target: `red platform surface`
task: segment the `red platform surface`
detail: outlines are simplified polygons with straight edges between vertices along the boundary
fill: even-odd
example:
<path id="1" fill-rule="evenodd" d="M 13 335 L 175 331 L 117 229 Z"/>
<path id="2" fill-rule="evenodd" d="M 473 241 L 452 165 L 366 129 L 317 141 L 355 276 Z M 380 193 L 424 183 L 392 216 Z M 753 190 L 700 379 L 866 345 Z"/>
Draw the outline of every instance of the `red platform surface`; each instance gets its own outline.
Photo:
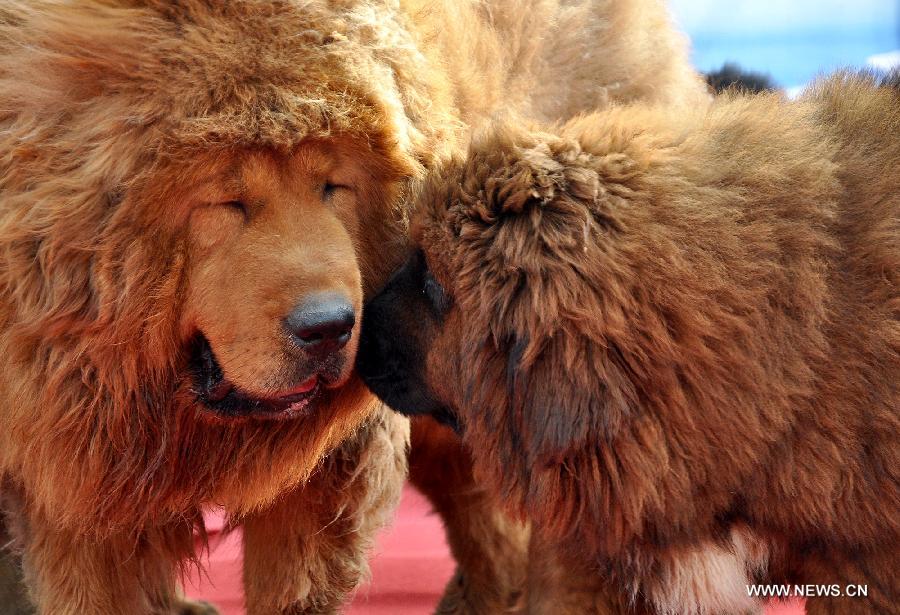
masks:
<path id="1" fill-rule="evenodd" d="M 371 561 L 372 577 L 369 583 L 360 588 L 344 615 L 429 615 L 433 610 L 454 568 L 439 520 L 432 512 L 426 499 L 412 488 L 406 487 L 395 522 L 380 537 Z M 226 536 L 221 533 L 221 518 L 212 514 L 208 520 L 210 539 L 210 550 L 204 575 L 193 574 L 187 585 L 188 595 L 210 601 L 218 606 L 224 615 L 244 615 L 241 581 L 241 540 L 239 531 Z M 766 615 L 802 615 L 805 609 L 798 603 L 773 604 L 766 609 Z"/>

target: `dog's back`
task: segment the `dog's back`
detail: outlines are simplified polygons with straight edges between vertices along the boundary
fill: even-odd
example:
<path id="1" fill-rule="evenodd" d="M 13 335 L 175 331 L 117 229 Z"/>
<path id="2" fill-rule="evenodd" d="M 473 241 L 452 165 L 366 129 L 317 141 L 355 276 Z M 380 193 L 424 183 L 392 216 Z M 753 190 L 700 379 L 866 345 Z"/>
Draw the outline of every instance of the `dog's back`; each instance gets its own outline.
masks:
<path id="1" fill-rule="evenodd" d="M 709 108 L 686 116 L 653 106 L 635 111 L 646 116 L 628 117 L 634 110 L 623 107 L 611 124 L 632 130 L 631 143 L 652 142 L 643 152 L 651 158 L 648 185 L 676 205 L 656 220 L 682 231 L 681 257 L 692 259 L 690 284 L 718 277 L 723 289 L 710 316 L 707 333 L 729 341 L 730 350 L 715 359 L 737 373 L 759 365 L 760 371 L 735 392 L 754 390 L 760 442 L 772 446 L 768 456 L 757 456 L 747 473 L 763 472 L 767 477 L 747 486 L 750 515 L 782 529 L 791 528 L 799 542 L 824 529 L 842 544 L 875 547 L 883 536 L 900 536 L 900 363 L 900 91 L 896 75 L 882 80 L 871 74 L 842 73 L 816 83 L 796 102 L 785 101 L 777 92 L 751 96 L 734 93 L 724 95 Z M 730 331 L 729 316 L 735 313 L 752 334 L 741 340 L 739 328 Z M 740 417 L 734 414 L 717 430 L 724 442 Z M 771 403 L 780 410 L 767 417 L 761 409 Z M 609 115 L 601 116 L 601 131 L 610 131 Z M 668 283 L 678 285 L 679 271 L 672 270 Z M 731 404 L 737 413 L 745 407 L 736 397 Z M 681 343 L 680 351 L 691 354 L 692 346 Z M 700 348 L 694 364 L 703 361 Z M 710 457 L 711 468 L 721 462 Z"/>

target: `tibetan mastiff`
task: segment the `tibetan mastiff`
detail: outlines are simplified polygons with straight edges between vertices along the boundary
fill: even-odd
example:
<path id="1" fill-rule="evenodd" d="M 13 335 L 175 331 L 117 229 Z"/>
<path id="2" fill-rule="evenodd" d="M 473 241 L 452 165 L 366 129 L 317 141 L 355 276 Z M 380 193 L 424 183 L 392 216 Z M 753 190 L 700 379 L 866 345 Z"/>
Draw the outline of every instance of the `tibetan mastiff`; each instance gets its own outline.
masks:
<path id="1" fill-rule="evenodd" d="M 725 94 L 708 108 L 677 109 L 664 105 L 625 105 L 577 119 L 558 129 L 544 129 L 514 120 L 497 123 L 432 175 L 417 194 L 411 257 L 366 307 L 358 366 L 368 385 L 390 406 L 404 413 L 428 412 L 458 429 L 473 454 L 475 476 L 512 511 L 532 521 L 532 557 L 556 563 L 556 576 L 539 570 L 529 583 L 529 613 L 599 613 L 590 577 L 611 579 L 626 610 L 687 614 L 745 612 L 759 607 L 748 585 L 768 583 L 826 586 L 833 595 L 808 598 L 809 614 L 896 613 L 900 594 L 900 238 L 900 91 L 869 76 L 844 74 L 812 86 L 798 102 L 785 101 L 779 94 Z"/>

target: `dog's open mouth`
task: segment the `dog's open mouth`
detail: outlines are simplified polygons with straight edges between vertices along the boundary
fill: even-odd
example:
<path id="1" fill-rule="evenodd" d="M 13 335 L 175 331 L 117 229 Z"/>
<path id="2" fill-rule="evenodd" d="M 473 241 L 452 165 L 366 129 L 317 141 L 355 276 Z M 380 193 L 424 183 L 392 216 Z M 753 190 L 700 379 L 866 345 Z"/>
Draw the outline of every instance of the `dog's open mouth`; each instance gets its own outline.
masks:
<path id="1" fill-rule="evenodd" d="M 207 339 L 200 335 L 192 351 L 191 362 L 193 374 L 193 391 L 200 403 L 215 414 L 228 417 L 251 417 L 285 419 L 302 415 L 320 390 L 320 380 L 316 374 L 289 390 L 272 397 L 255 397 L 247 394 L 225 378 L 223 372 Z"/>

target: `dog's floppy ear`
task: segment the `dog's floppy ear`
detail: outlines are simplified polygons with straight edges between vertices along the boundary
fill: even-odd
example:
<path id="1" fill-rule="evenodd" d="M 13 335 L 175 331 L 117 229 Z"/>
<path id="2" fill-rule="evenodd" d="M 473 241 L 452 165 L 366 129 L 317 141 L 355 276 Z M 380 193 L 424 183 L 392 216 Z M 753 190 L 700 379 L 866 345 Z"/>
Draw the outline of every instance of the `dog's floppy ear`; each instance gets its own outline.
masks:
<path id="1" fill-rule="evenodd" d="M 502 431 L 508 459 L 520 459 L 529 470 L 558 462 L 615 430 L 627 408 L 634 408 L 632 384 L 622 363 L 618 361 L 604 323 L 610 303 L 603 296 L 619 296 L 615 247 L 625 230 L 628 200 L 640 184 L 636 165 L 617 150 L 607 153 L 586 149 L 578 138 L 532 130 L 520 125 L 503 125 L 474 143 L 459 170 L 453 199 L 458 208 L 460 266 L 471 289 L 460 293 L 459 304 L 489 323 L 493 343 L 506 361 L 506 424 L 492 425 Z"/>
<path id="2" fill-rule="evenodd" d="M 565 458 L 569 452 L 610 431 L 630 403 L 624 398 L 634 389 L 609 347 L 597 343 L 602 312 L 599 289 L 595 283 L 597 271 L 612 267 L 608 249 L 602 247 L 623 230 L 600 172 L 605 161 L 584 150 L 576 140 L 504 126 L 483 142 L 475 145 L 462 178 L 463 189 L 478 206 L 471 209 L 482 216 L 478 232 L 479 244 L 469 251 L 479 256 L 480 298 L 488 297 L 490 309 L 485 311 L 497 344 L 506 354 L 507 395 L 510 404 L 506 438 L 515 454 L 524 455 L 528 467 Z"/>
<path id="3" fill-rule="evenodd" d="M 519 449 L 527 466 L 535 469 L 563 463 L 588 447 L 596 446 L 614 436 L 637 403 L 635 389 L 621 357 L 609 349 L 599 349 L 587 340 L 571 337 L 566 340 L 566 333 L 562 333 L 538 343 L 521 336 L 510 344 L 507 361 L 507 381 L 509 405 L 509 426 L 511 445 Z"/>

